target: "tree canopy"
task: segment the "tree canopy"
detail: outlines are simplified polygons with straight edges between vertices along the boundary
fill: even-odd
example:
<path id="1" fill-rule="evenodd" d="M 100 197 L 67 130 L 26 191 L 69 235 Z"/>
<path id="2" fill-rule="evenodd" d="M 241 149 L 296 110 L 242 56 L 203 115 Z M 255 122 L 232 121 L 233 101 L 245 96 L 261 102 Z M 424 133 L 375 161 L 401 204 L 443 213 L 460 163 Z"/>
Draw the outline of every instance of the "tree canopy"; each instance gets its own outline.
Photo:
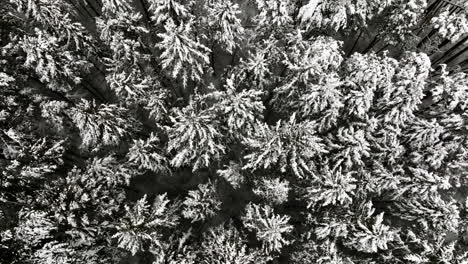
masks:
<path id="1" fill-rule="evenodd" d="M 216 0 L 1 0 L 0 13 L 0 263 L 106 263 L 177 264 L 214 263 L 218 264 L 281 263 L 303 264 L 402 263 L 468 263 L 468 45 L 468 6 L 461 1 L 435 0 Z"/>

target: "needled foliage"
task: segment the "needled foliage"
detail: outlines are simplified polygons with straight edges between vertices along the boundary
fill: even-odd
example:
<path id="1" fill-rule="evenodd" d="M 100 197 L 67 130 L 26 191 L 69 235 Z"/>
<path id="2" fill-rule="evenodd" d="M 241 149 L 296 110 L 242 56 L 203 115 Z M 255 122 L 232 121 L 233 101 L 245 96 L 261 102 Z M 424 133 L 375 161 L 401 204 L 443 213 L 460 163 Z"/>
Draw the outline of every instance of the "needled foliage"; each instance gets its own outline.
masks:
<path id="1" fill-rule="evenodd" d="M 178 264 L 280 264 L 443 263 L 466 264 L 468 257 L 468 138 L 467 11 L 462 1 L 422 0 L 311 0 L 305 1 L 283 0 L 3 0 L 0 4 L 0 263 L 32 264 L 47 263 L 68 264 L 103 263 Z"/>

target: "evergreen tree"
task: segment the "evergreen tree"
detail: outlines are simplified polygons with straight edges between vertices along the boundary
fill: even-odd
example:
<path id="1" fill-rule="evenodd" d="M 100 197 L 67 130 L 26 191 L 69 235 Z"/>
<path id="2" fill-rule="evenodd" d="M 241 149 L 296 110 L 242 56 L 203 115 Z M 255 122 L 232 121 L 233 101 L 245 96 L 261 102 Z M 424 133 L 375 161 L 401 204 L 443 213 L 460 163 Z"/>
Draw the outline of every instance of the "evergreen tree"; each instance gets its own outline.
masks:
<path id="1" fill-rule="evenodd" d="M 445 263 L 466 264 L 468 257 L 468 143 L 467 6 L 463 1 L 421 0 L 314 0 L 304 1 L 282 0 L 97 0 L 3 0 L 0 4 L 0 263 L 140 263 L 144 264 L 249 263 L 320 263 Z"/>

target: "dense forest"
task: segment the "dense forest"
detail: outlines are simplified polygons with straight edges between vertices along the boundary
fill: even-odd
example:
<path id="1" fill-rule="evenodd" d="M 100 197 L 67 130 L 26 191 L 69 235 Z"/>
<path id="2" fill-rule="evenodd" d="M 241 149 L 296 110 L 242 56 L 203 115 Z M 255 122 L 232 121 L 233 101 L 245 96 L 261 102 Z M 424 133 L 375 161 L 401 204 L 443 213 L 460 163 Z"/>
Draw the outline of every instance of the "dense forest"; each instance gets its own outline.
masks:
<path id="1" fill-rule="evenodd" d="M 0 0 L 0 264 L 280 264 L 443 263 L 468 264 L 468 2 L 441 0 Z"/>

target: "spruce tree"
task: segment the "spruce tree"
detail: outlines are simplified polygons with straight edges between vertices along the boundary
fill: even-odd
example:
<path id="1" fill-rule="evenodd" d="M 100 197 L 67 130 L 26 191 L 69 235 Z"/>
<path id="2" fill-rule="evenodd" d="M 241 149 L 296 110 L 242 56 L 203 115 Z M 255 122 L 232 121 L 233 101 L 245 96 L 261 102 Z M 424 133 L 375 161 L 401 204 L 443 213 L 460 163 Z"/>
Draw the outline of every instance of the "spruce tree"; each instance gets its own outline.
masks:
<path id="1" fill-rule="evenodd" d="M 466 264 L 468 259 L 468 57 L 468 8 L 465 2 L 453 0 L 312 0 L 304 1 L 280 0 L 0 0 L 0 263 L 138 263 L 147 264 L 349 263 L 443 263 Z"/>

